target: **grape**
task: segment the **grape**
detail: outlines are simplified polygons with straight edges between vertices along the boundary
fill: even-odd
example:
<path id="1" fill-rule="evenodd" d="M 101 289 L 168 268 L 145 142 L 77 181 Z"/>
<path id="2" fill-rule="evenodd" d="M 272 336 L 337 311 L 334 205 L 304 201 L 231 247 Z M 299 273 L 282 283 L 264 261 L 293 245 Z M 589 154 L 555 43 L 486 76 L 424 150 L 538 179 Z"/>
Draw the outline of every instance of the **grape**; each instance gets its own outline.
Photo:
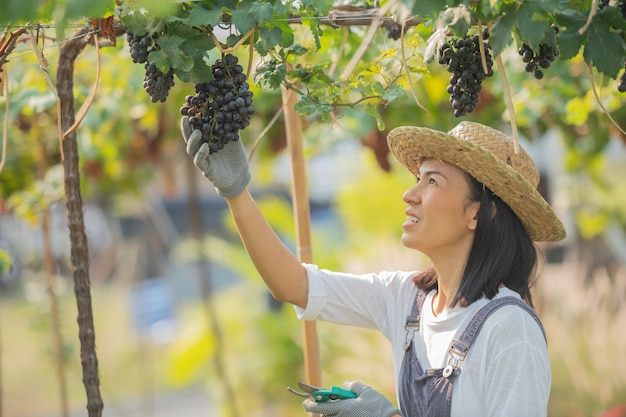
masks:
<path id="1" fill-rule="evenodd" d="M 401 25 L 395 24 L 394 25 L 386 27 L 386 34 L 388 38 L 393 40 L 397 40 L 401 37 L 402 33 Z"/>
<path id="2" fill-rule="evenodd" d="M 484 72 L 480 49 L 480 40 L 477 34 L 472 37 L 467 36 L 449 41 L 440 48 L 440 55 L 439 64 L 447 66 L 447 70 L 452 73 L 447 91 L 450 96 L 450 102 L 454 110 L 454 116 L 460 117 L 472 112 L 476 107 L 484 79 L 493 75 L 493 60 L 490 53 L 491 47 L 489 42 L 483 42 L 487 72 Z M 483 39 L 489 39 L 486 30 L 483 34 Z"/>
<path id="3" fill-rule="evenodd" d="M 129 44 L 131 58 L 134 63 L 138 63 L 142 64 L 148 62 L 148 56 L 151 51 L 156 49 L 156 34 L 150 34 L 138 35 L 131 32 L 127 32 L 127 40 Z"/>
<path id="4" fill-rule="evenodd" d="M 242 66 L 238 64 L 238 58 L 231 54 L 226 54 L 220 59 L 216 60 L 211 69 L 214 79 L 208 82 L 195 84 L 195 95 L 188 95 L 180 111 L 183 116 L 189 117 L 191 128 L 202 132 L 201 141 L 209 144 L 209 154 L 217 152 L 229 142 L 239 140 L 239 131 L 245 129 L 250 123 L 250 118 L 254 111 L 252 104 L 253 93 L 249 89 L 247 78 Z"/>
<path id="5" fill-rule="evenodd" d="M 159 70 L 154 63 L 145 62 L 145 67 L 146 73 L 144 78 L 143 87 L 151 98 L 152 102 L 165 102 L 171 88 L 174 84 L 174 78 L 172 69 L 166 74 Z"/>
<path id="6" fill-rule="evenodd" d="M 525 71 L 533 74 L 536 79 L 542 79 L 544 76 L 542 69 L 548 69 L 559 54 L 558 50 L 544 43 L 540 43 L 538 52 L 534 51 L 527 43 L 523 43 L 518 52 L 521 57 L 523 62 L 526 63 L 525 67 Z M 558 34 L 558 26 L 552 26 L 553 30 Z"/>
<path id="7" fill-rule="evenodd" d="M 127 31 L 127 40 L 129 44 L 131 58 L 134 63 L 144 64 L 145 72 L 143 87 L 150 97 L 153 102 L 165 102 L 171 88 L 174 84 L 174 72 L 172 68 L 166 73 L 161 72 L 154 63 L 149 61 L 149 53 L 159 49 L 156 41 L 159 35 L 156 33 L 148 33 L 140 35 Z"/>

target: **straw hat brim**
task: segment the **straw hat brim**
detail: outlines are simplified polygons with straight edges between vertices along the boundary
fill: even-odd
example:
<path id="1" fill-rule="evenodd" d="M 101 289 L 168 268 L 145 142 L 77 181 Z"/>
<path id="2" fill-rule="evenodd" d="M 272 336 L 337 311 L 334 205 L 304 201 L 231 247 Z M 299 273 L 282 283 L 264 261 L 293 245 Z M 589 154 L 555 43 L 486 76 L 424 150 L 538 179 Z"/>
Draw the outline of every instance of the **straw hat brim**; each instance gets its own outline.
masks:
<path id="1" fill-rule="evenodd" d="M 553 242 L 561 240 L 566 236 L 565 227 L 547 202 L 529 181 L 503 161 L 481 147 L 472 143 L 443 132 L 427 128 L 411 126 L 404 126 L 393 129 L 388 136 L 388 144 L 391 151 L 400 162 L 412 173 L 416 176 L 421 161 L 426 158 L 441 160 L 457 167 L 471 175 L 497 195 L 515 212 L 533 241 L 546 241 Z"/>

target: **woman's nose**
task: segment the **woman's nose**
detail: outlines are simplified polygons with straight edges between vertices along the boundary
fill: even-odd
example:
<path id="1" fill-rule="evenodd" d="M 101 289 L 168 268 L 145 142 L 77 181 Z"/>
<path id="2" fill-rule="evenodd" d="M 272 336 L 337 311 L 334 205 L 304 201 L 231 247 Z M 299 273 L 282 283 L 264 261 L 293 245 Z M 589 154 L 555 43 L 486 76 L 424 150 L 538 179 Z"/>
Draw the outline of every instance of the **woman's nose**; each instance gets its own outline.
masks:
<path id="1" fill-rule="evenodd" d="M 418 185 L 420 184 L 415 184 L 415 185 L 404 192 L 402 198 L 405 203 L 409 203 L 411 202 L 415 203 L 419 201 L 419 196 Z"/>

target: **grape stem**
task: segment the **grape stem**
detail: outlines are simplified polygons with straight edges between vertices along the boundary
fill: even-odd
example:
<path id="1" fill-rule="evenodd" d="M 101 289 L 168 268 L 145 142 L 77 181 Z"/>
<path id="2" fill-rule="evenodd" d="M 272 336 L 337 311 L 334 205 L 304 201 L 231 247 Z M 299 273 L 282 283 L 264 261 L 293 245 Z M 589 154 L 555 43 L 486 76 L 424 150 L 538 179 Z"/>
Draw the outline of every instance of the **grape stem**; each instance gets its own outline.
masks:
<path id="1" fill-rule="evenodd" d="M 515 154 L 519 154 L 520 150 L 519 148 L 518 133 L 513 102 L 511 94 L 510 86 L 507 79 L 504 66 L 502 62 L 501 55 L 498 55 L 495 60 L 501 80 L 510 120 L 512 130 L 512 134 L 514 143 L 514 148 Z"/>
<path id="2" fill-rule="evenodd" d="M 243 36 L 242 36 L 236 44 L 231 47 L 227 47 L 220 41 L 217 38 L 211 30 L 207 30 L 214 43 L 216 47 L 222 54 L 231 53 L 238 49 L 245 41 L 253 35 L 256 30 L 256 26 L 252 28 Z"/>
<path id="3" fill-rule="evenodd" d="M 485 48 L 483 42 L 482 27 L 482 23 L 479 19 L 478 24 L 478 29 L 479 47 L 483 72 L 488 75 L 489 70 L 487 65 Z"/>
<path id="4" fill-rule="evenodd" d="M 613 118 L 609 112 L 605 107 L 602 102 L 597 91 L 593 75 L 593 71 L 592 62 L 587 64 L 588 67 L 590 78 L 592 90 L 595 98 L 598 104 L 613 124 L 622 134 L 626 135 L 626 133 Z"/>
<path id="5" fill-rule="evenodd" d="M 578 31 L 579 35 L 583 35 L 588 29 L 591 24 L 591 23 L 599 8 L 598 1 L 599 0 L 592 0 L 592 2 L 590 12 L 587 18 L 587 21 L 584 26 L 579 29 Z"/>

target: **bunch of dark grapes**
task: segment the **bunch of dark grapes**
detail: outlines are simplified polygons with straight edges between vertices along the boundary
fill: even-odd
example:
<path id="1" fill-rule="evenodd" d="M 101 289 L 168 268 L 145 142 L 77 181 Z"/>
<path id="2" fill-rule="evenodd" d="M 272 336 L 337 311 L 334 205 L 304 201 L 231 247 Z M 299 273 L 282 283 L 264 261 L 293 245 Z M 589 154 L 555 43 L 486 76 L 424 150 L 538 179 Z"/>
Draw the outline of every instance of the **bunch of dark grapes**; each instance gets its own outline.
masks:
<path id="1" fill-rule="evenodd" d="M 398 24 L 393 24 L 395 25 L 387 26 L 386 29 L 386 36 L 390 39 L 394 40 L 398 40 L 401 37 L 402 33 L 402 29 L 400 25 Z"/>
<path id="2" fill-rule="evenodd" d="M 167 73 L 161 72 L 154 63 L 146 62 L 145 65 L 145 75 L 143 85 L 144 90 L 146 91 L 151 98 L 152 102 L 165 102 L 170 90 L 174 84 L 174 73 L 172 69 Z"/>
<path id="3" fill-rule="evenodd" d="M 523 62 L 526 63 L 525 71 L 533 74 L 536 79 L 542 79 L 544 75 L 542 69 L 546 69 L 549 68 L 559 54 L 558 50 L 544 43 L 540 43 L 538 52 L 532 50 L 528 44 L 523 43 L 518 52 L 521 57 Z M 558 33 L 558 27 L 552 26 L 556 33 Z"/>
<path id="4" fill-rule="evenodd" d="M 247 77 L 238 61 L 237 57 L 231 54 L 227 54 L 215 62 L 211 68 L 214 79 L 206 83 L 200 83 L 195 85 L 196 94 L 187 96 L 185 104 L 181 108 L 181 115 L 189 117 L 191 127 L 202 132 L 202 142 L 209 143 L 209 153 L 214 153 L 223 148 L 226 143 L 239 139 L 239 131 L 246 128 L 250 123 L 250 118 L 254 111 L 252 106 L 253 94 L 249 89 Z"/>
<path id="5" fill-rule="evenodd" d="M 148 57 L 149 53 L 155 50 L 156 36 L 153 37 L 153 35 L 148 33 L 143 35 L 138 35 L 131 32 L 127 32 L 127 39 L 129 46 L 131 58 L 134 63 L 138 63 L 142 64 L 148 61 Z"/>
<path id="6" fill-rule="evenodd" d="M 134 63 L 144 64 L 145 72 L 143 87 L 150 97 L 153 102 L 165 102 L 171 88 L 174 84 L 174 71 L 171 69 L 166 73 L 161 72 L 154 63 L 150 62 L 148 57 L 151 52 L 158 49 L 156 42 L 159 34 L 153 33 L 147 33 L 143 35 L 138 35 L 131 32 L 127 32 L 127 40 L 129 44 L 131 58 Z"/>
<path id="7" fill-rule="evenodd" d="M 450 102 L 454 110 L 455 117 L 461 117 L 473 111 L 478 103 L 479 93 L 482 88 L 482 83 L 485 78 L 493 75 L 493 60 L 490 52 L 491 48 L 489 42 L 483 41 L 486 65 L 486 72 L 483 66 L 480 49 L 480 40 L 478 34 L 471 37 L 467 35 L 463 38 L 453 39 L 441 47 L 439 63 L 447 66 L 447 70 L 452 73 L 447 91 L 450 96 Z M 486 31 L 483 35 L 483 39 L 488 39 Z"/>

